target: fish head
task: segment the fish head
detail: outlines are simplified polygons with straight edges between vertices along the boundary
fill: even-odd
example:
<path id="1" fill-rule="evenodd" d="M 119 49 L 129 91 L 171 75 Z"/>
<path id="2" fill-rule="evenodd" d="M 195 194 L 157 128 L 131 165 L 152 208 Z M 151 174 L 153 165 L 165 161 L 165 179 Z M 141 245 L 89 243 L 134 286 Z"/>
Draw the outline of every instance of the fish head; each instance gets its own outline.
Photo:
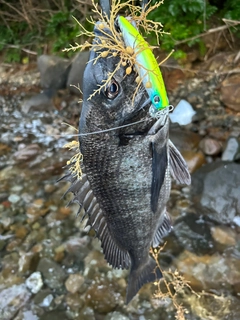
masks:
<path id="1" fill-rule="evenodd" d="M 108 49 L 92 50 L 83 76 L 83 100 L 82 111 L 80 121 L 80 132 L 98 131 L 112 128 L 123 125 L 128 122 L 132 121 L 136 121 L 143 117 L 148 115 L 147 110 L 143 110 L 142 105 L 148 98 L 147 93 L 141 84 L 136 92 L 137 85 L 136 81 L 137 73 L 134 71 L 127 75 L 126 70 L 127 66 L 121 65 L 120 61 L 119 52 L 114 51 L 114 44 L 107 56 L 102 57 L 102 53 Z M 99 29 L 97 23 L 94 29 L 95 35 L 94 41 L 97 45 L 99 39 L 106 35 L 111 34 L 108 28 Z M 118 54 L 113 55 L 114 52 Z"/>

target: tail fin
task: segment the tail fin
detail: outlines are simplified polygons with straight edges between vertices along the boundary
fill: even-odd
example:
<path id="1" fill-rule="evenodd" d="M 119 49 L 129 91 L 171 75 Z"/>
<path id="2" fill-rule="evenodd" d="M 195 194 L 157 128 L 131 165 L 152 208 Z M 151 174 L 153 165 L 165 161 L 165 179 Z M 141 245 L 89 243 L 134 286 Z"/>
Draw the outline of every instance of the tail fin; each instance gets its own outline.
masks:
<path id="1" fill-rule="evenodd" d="M 149 282 L 153 282 L 162 278 L 162 274 L 160 270 L 157 266 L 155 261 L 149 256 L 145 264 L 141 264 L 137 269 L 131 269 L 129 277 L 129 279 L 127 291 L 126 304 L 128 304 L 133 298 L 137 293 L 143 285 Z"/>

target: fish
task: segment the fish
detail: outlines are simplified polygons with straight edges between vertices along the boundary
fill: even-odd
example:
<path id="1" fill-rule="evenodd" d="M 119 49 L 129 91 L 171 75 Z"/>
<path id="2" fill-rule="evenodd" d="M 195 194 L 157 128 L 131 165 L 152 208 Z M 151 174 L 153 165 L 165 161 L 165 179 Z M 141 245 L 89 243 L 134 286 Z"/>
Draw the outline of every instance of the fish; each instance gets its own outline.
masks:
<path id="1" fill-rule="evenodd" d="M 153 116 L 159 111 L 169 106 L 169 102 L 163 78 L 157 61 L 148 43 L 144 39 L 133 24 L 129 20 L 122 16 L 118 16 L 116 23 L 121 31 L 124 42 L 126 46 L 131 48 L 136 56 L 136 60 L 135 67 L 146 90 L 153 107 L 154 108 L 150 108 L 150 114 Z"/>
<path id="2" fill-rule="evenodd" d="M 67 191 L 73 193 L 73 197 L 70 203 L 75 202 L 79 204 L 79 213 L 82 207 L 85 213 L 82 217 L 87 219 L 86 225 L 95 231 L 96 237 L 100 240 L 103 253 L 106 260 L 113 268 L 130 269 L 125 303 L 129 303 L 145 283 L 152 282 L 162 278 L 162 272 L 157 266 L 156 262 L 149 254 L 149 248 L 158 246 L 164 236 L 168 234 L 172 228 L 171 219 L 166 209 L 166 205 L 170 195 L 171 183 L 171 175 L 180 183 L 190 184 L 190 175 L 185 161 L 177 149 L 169 139 L 169 117 L 167 113 L 157 120 L 149 116 L 147 110 L 141 106 L 148 98 L 148 94 L 142 84 L 132 100 L 136 86 L 136 71 L 126 76 L 126 66 L 122 66 L 113 73 L 120 60 L 119 56 L 112 55 L 106 58 L 101 57 L 101 50 L 91 50 L 89 60 L 86 66 L 83 77 L 83 98 L 82 109 L 79 124 L 79 139 L 80 151 L 83 156 L 82 175 L 80 180 L 70 169 L 60 180 L 70 181 L 71 185 Z M 99 29 L 96 24 L 94 30 L 96 43 L 99 37 L 111 33 L 107 27 Z M 111 81 L 107 81 L 109 74 L 113 74 Z"/>

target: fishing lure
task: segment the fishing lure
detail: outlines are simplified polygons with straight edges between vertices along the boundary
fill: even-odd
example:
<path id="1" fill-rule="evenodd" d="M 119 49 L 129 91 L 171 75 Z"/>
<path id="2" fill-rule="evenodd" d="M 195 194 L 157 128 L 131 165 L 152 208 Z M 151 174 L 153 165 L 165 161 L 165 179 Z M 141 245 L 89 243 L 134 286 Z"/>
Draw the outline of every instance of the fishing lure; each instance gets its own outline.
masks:
<path id="1" fill-rule="evenodd" d="M 153 107 L 150 108 L 150 114 L 153 116 L 160 111 L 169 106 L 169 103 L 165 86 L 162 75 L 160 69 L 151 49 L 148 44 L 133 25 L 125 18 L 120 15 L 117 19 L 117 23 L 120 30 L 126 47 L 131 47 L 136 57 L 135 67 L 144 86 L 149 96 L 149 99 L 144 105 L 148 104 L 151 101 Z"/>

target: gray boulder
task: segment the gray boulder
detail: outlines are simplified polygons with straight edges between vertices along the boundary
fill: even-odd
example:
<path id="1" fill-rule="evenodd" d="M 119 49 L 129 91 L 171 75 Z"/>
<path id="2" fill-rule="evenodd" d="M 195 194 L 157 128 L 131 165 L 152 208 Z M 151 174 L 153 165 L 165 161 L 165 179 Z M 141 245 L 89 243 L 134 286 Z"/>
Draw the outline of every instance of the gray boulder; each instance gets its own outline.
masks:
<path id="1" fill-rule="evenodd" d="M 39 56 L 37 61 L 39 72 L 40 70 L 40 79 L 42 88 L 47 89 L 51 88 L 56 90 L 65 88 L 66 86 L 69 70 L 70 72 L 71 63 L 70 61 L 56 56 L 44 55 L 40 55 L 42 56 Z"/>
<path id="2" fill-rule="evenodd" d="M 230 224 L 235 222 L 240 215 L 240 164 L 220 161 L 208 164 L 201 168 L 192 175 L 192 187 L 191 191 L 193 204 L 199 214 L 208 215 L 209 218 L 222 224 Z"/>
<path id="3" fill-rule="evenodd" d="M 71 90 L 70 91 L 78 95 L 80 94 L 80 92 L 78 88 L 82 89 L 82 83 L 83 73 L 84 71 L 89 58 L 89 53 L 88 51 L 84 51 L 79 53 L 78 53 L 74 59 L 73 59 L 70 71 L 68 76 L 67 83 L 67 88 Z"/>

